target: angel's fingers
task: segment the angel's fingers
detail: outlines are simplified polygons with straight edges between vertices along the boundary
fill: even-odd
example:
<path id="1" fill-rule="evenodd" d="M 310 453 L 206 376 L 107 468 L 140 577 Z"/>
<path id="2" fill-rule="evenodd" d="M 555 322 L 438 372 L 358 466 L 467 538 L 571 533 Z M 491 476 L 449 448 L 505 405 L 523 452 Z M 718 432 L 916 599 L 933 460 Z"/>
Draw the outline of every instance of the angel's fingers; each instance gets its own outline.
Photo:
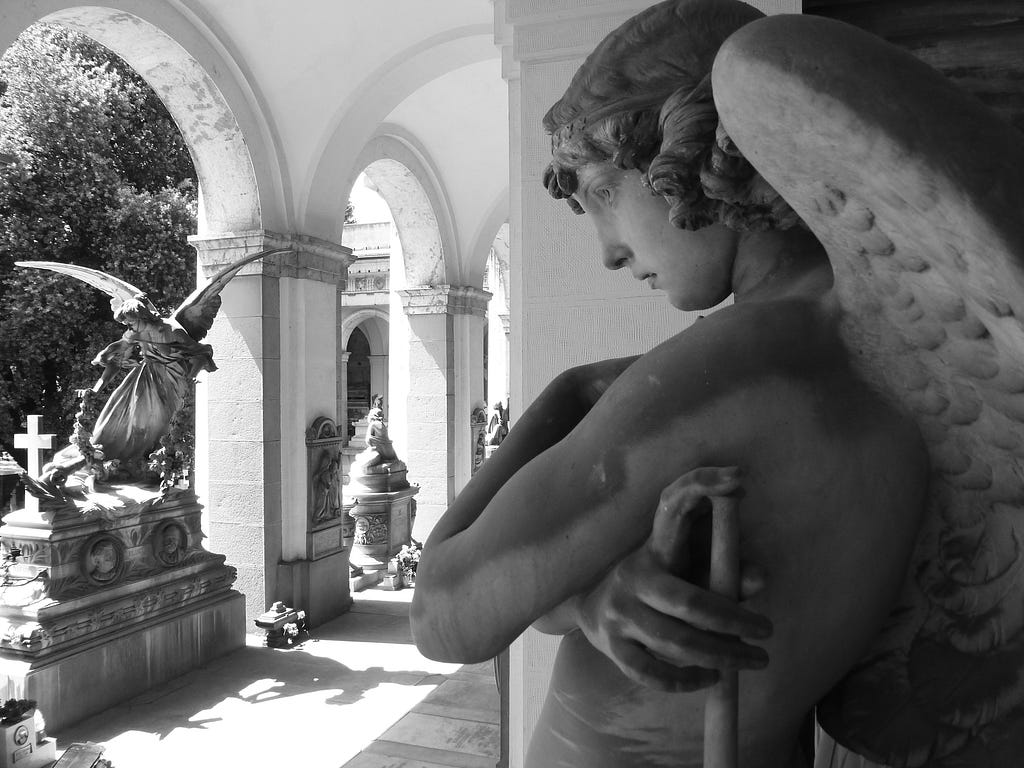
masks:
<path id="1" fill-rule="evenodd" d="M 629 630 L 629 637 L 648 649 L 657 657 L 678 667 L 693 665 L 717 669 L 762 669 L 768 662 L 768 654 L 762 649 L 745 643 L 733 636 L 706 631 L 677 620 L 656 611 L 645 609 L 636 614 L 636 620 Z"/>
<path id="2" fill-rule="evenodd" d="M 704 467 L 690 471 L 671 483 L 662 491 L 654 518 L 648 544 L 657 561 L 672 572 L 678 574 L 685 573 L 688 566 L 689 553 L 688 540 L 694 519 L 702 512 L 700 502 L 703 498 L 728 495 L 739 489 L 739 470 L 735 467 L 714 468 Z"/>
<path id="3" fill-rule="evenodd" d="M 742 470 L 736 466 L 725 466 L 721 467 L 700 467 L 683 474 L 663 489 L 662 497 L 676 497 L 685 503 L 686 499 L 696 500 L 703 497 L 728 495 L 738 489 Z"/>
<path id="4" fill-rule="evenodd" d="M 771 636 L 773 629 L 771 621 L 766 617 L 743 608 L 731 599 L 708 591 L 665 573 L 654 573 L 648 575 L 638 592 L 639 599 L 653 610 L 710 632 L 756 639 L 764 639 Z"/>
<path id="5" fill-rule="evenodd" d="M 679 667 L 652 656 L 646 649 L 632 642 L 623 642 L 613 645 L 611 659 L 627 677 L 652 689 L 667 692 L 689 692 L 709 687 L 718 682 L 720 675 L 716 670 L 693 666 Z"/>

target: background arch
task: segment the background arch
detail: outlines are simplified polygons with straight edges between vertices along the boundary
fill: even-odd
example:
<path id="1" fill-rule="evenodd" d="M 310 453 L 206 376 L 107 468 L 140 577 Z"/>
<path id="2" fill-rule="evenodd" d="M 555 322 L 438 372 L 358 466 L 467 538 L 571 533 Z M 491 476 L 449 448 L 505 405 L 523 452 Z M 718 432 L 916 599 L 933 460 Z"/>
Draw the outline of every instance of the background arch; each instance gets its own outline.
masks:
<path id="1" fill-rule="evenodd" d="M 402 249 L 406 287 L 446 285 L 462 285 L 463 272 L 458 255 L 457 236 L 451 207 L 439 176 L 426 155 L 412 136 L 397 126 L 385 125 L 360 153 L 356 167 L 364 172 L 390 208 Z M 349 182 L 349 189 L 358 173 L 358 169 Z"/>
<path id="2" fill-rule="evenodd" d="M 427 83 L 455 69 L 500 56 L 495 44 L 492 24 L 471 24 L 451 29 L 426 39 L 390 58 L 337 109 L 329 132 L 324 136 L 323 145 L 315 155 L 309 174 L 310 183 L 300 202 L 301 221 L 308 233 L 338 241 L 346 194 L 359 171 L 370 164 L 352 150 L 364 142 L 370 144 L 391 111 L 408 96 Z"/>
<path id="3" fill-rule="evenodd" d="M 340 329 L 341 345 L 342 350 L 347 349 L 352 332 L 358 327 L 362 330 L 370 344 L 371 354 L 388 354 L 389 346 L 388 328 L 389 322 L 388 312 L 376 307 L 366 307 L 354 311 L 343 319 Z"/>

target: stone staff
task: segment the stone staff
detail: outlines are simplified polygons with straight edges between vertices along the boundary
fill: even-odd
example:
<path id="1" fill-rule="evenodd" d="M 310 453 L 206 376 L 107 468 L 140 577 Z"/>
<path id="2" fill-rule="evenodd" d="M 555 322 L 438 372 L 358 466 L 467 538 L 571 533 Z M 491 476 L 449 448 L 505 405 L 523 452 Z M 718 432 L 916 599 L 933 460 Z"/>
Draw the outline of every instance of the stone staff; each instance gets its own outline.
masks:
<path id="1" fill-rule="evenodd" d="M 732 669 L 722 670 L 720 682 L 709 690 L 705 708 L 704 741 L 704 768 L 738 768 L 738 672 Z M 712 496 L 712 532 L 709 586 L 712 592 L 734 599 L 739 599 L 740 581 L 739 532 L 737 498 L 730 496 Z"/>

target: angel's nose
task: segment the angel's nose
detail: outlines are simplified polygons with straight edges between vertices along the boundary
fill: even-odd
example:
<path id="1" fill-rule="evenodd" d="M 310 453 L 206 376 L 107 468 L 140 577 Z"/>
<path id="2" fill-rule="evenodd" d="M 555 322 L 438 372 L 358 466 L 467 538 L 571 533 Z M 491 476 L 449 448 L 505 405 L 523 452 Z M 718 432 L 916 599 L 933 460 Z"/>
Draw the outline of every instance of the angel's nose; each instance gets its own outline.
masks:
<path id="1" fill-rule="evenodd" d="M 602 251 L 602 262 L 605 267 L 610 270 L 617 270 L 626 266 L 633 254 L 631 250 L 625 245 L 617 243 L 603 246 Z"/>

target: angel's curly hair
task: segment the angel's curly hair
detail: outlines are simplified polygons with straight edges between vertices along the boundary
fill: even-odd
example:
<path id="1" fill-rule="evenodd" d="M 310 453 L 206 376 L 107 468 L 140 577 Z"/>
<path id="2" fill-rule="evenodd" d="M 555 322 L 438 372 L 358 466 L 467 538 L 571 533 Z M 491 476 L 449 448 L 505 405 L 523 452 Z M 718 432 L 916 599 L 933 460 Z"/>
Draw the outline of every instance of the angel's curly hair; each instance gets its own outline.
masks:
<path id="1" fill-rule="evenodd" d="M 126 299 L 114 313 L 114 319 L 119 322 L 125 323 L 130 319 L 138 318 L 145 321 L 154 322 L 160 320 L 152 311 L 147 304 L 145 294 L 141 294 L 138 298 L 132 298 Z"/>
<path id="2" fill-rule="evenodd" d="M 623 170 L 639 169 L 652 192 L 663 196 L 671 203 L 670 220 L 677 227 L 694 230 L 719 222 L 739 231 L 786 229 L 800 222 L 796 214 L 741 155 L 720 124 L 711 89 L 711 68 L 718 49 L 731 33 L 764 14 L 738 0 L 666 0 L 634 16 L 602 41 L 577 72 L 565 94 L 546 114 L 543 124 L 552 137 L 552 160 L 544 173 L 544 183 L 552 197 L 566 199 L 577 214 L 584 211 L 571 196 L 578 187 L 577 170 L 586 164 L 608 162 Z"/>

